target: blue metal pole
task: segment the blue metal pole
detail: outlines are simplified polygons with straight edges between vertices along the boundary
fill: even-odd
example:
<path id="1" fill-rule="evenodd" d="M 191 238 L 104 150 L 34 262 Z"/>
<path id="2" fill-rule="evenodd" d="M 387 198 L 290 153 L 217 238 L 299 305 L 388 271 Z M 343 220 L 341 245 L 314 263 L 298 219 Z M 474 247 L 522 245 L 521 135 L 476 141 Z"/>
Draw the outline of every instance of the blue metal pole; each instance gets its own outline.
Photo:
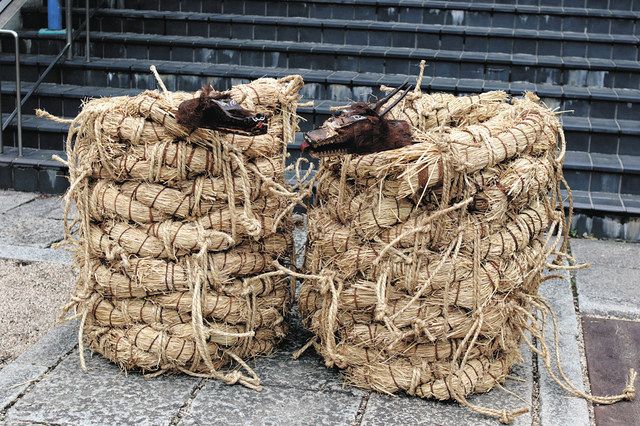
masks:
<path id="1" fill-rule="evenodd" d="M 48 30 L 62 30 L 62 13 L 61 4 L 60 0 L 48 0 Z"/>

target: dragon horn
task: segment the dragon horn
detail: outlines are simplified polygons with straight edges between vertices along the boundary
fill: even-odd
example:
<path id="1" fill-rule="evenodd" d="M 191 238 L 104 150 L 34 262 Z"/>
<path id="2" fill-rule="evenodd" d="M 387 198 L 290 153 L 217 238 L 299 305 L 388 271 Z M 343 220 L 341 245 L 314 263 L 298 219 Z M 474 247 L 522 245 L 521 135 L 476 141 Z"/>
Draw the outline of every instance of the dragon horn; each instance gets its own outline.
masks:
<path id="1" fill-rule="evenodd" d="M 411 89 L 411 88 L 410 84 L 408 87 L 401 96 L 397 99 L 389 106 L 387 108 L 384 112 L 378 114 L 381 118 L 382 117 L 386 114 L 402 100 L 407 96 Z"/>
<path id="2" fill-rule="evenodd" d="M 402 85 L 395 89 L 389 94 L 383 98 L 378 101 L 374 106 L 373 110 L 377 112 L 387 101 L 397 93 L 408 85 L 408 81 L 402 84 Z"/>

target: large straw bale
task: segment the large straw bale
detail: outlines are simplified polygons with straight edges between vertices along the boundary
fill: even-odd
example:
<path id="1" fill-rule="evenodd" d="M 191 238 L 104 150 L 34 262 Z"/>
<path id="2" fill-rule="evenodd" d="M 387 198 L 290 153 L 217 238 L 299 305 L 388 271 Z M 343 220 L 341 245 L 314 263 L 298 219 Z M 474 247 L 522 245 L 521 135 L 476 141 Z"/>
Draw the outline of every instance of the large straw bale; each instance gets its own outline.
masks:
<path id="1" fill-rule="evenodd" d="M 189 129 L 177 124 L 175 114 L 180 103 L 200 94 L 147 91 L 135 96 L 89 100 L 70 125 L 67 148 L 71 185 L 65 201 L 77 204 L 78 218 L 66 222 L 67 242 L 72 245 L 79 274 L 76 292 L 69 306 L 81 320 L 81 357 L 85 345 L 126 369 L 139 369 L 147 374 L 175 370 L 259 389 L 261 381 L 244 360 L 270 353 L 286 331 L 285 317 L 291 302 L 291 280 L 274 266 L 276 261 L 286 262 L 292 253 L 290 210 L 296 195 L 288 191 L 284 183 L 286 144 L 292 141 L 297 127 L 296 108 L 303 80 L 297 75 L 276 80 L 266 78 L 232 88 L 229 93 L 243 108 L 269 115 L 267 135 L 243 136 L 203 129 Z"/>
<path id="2" fill-rule="evenodd" d="M 322 158 L 316 181 L 316 199 L 308 214 L 309 237 L 299 304 L 304 323 L 316 335 L 310 342 L 324 358 L 327 365 L 342 368 L 349 384 L 386 393 L 404 392 L 426 398 L 453 399 L 478 412 L 509 422 L 527 409 L 497 410 L 472 404 L 466 400 L 467 395 L 487 391 L 505 381 L 513 364 L 521 360 L 520 347 L 533 335 L 544 342 L 543 326 L 532 313 L 537 312 L 542 319 L 553 315 L 537 293 L 545 268 L 561 269 L 568 230 L 561 194 L 564 139 L 558 118 L 531 93 L 513 100 L 501 91 L 461 97 L 444 94 L 426 95 L 416 89 L 390 110 L 390 118 L 409 121 L 412 126 L 414 143 L 407 147 L 358 156 L 347 155 Z M 569 392 L 604 404 L 631 397 L 630 387 L 621 396 L 595 397 L 581 393 L 550 369 L 552 376 Z M 538 355 L 550 366 L 551 354 L 545 345 Z"/>

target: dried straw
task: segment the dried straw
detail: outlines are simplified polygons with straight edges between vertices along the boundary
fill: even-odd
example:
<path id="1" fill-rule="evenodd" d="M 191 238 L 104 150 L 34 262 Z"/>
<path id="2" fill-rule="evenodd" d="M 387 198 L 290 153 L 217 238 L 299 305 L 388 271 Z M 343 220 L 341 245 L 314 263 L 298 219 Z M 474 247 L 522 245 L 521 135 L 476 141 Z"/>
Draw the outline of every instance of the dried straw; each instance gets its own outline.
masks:
<path id="1" fill-rule="evenodd" d="M 75 295 L 66 310 L 81 318 L 80 341 L 81 362 L 84 368 L 84 344 L 126 369 L 138 369 L 153 374 L 172 370 L 260 389 L 260 380 L 245 360 L 270 353 L 286 331 L 284 319 L 291 303 L 291 280 L 273 266 L 275 260 L 287 261 L 292 251 L 290 210 L 298 195 L 287 191 L 284 182 L 286 144 L 292 141 L 297 127 L 296 107 L 303 82 L 299 75 L 276 80 L 264 78 L 230 89 L 230 96 L 246 109 L 271 115 L 268 134 L 253 137 L 226 134 L 204 129 L 189 130 L 176 123 L 175 114 L 178 104 L 199 94 L 146 91 L 136 96 L 95 99 L 85 103 L 79 115 L 71 123 L 66 145 L 71 185 L 66 197 L 66 242 L 72 246 L 79 275 Z M 68 216 L 72 201 L 77 205 L 78 217 L 71 221 Z"/>
<path id="2" fill-rule="evenodd" d="M 521 360 L 520 347 L 534 336 L 542 343 L 539 349 L 532 345 L 553 377 L 567 392 L 604 405 L 633 397 L 635 372 L 630 372 L 629 383 L 620 395 L 597 397 L 578 391 L 564 376 L 558 359 L 555 366 L 543 334 L 545 318 L 556 316 L 537 293 L 545 268 L 562 269 L 568 229 L 561 194 L 564 139 L 558 118 L 530 92 L 520 99 L 509 99 L 502 91 L 473 96 L 429 95 L 421 93 L 418 87 L 389 113 L 393 118 L 408 120 L 413 126 L 415 144 L 408 147 L 361 156 L 330 157 L 322 160 L 317 177 L 317 203 L 309 211 L 309 242 L 306 258 L 299 304 L 305 324 L 317 336 L 310 342 L 324 358 L 327 365 L 342 368 L 348 383 L 386 393 L 404 392 L 426 398 L 452 399 L 469 408 L 508 423 L 529 408 L 497 410 L 469 403 L 466 396 L 487 391 L 505 381 L 513 364 Z M 557 256 L 551 264 L 546 263 L 552 254 Z"/>

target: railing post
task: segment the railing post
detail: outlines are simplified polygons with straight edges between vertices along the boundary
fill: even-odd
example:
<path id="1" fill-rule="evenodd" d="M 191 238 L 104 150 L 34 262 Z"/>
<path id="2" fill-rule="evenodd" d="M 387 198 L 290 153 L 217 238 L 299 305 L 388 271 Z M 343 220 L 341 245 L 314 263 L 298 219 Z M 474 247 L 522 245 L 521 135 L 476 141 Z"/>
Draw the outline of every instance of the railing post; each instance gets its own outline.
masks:
<path id="1" fill-rule="evenodd" d="M 0 154 L 2 154 L 4 150 L 3 135 L 3 129 L 2 110 L 2 102 L 1 97 L 2 99 L 2 94 L 1 89 L 2 83 L 0 80 Z"/>
<path id="2" fill-rule="evenodd" d="M 66 30 L 67 45 L 69 43 L 69 49 L 67 52 L 67 59 L 71 60 L 73 57 L 73 40 L 72 17 L 72 0 L 65 0 Z"/>
<path id="3" fill-rule="evenodd" d="M 16 84 L 16 109 L 15 111 L 17 115 L 17 129 L 18 155 L 22 157 L 22 121 L 21 108 L 22 104 L 21 97 L 21 86 L 20 82 L 21 78 L 20 71 L 20 56 L 19 35 L 14 31 L 0 29 L 0 34 L 13 35 L 15 43 L 15 62 Z M 3 125 L 0 112 L 0 153 L 3 153 L 4 148 L 2 136 Z M 8 123 L 10 123 L 9 119 Z"/>
<path id="4" fill-rule="evenodd" d="M 85 42 L 85 48 L 86 62 L 90 62 L 90 0 L 86 0 L 85 15 L 86 28 L 85 29 L 86 33 Z"/>
<path id="5" fill-rule="evenodd" d="M 16 99 L 17 121 L 18 152 L 18 156 L 22 158 L 23 152 L 22 129 L 21 98 L 21 86 L 20 63 L 19 38 L 16 32 L 15 35 L 15 62 L 16 84 Z"/>

